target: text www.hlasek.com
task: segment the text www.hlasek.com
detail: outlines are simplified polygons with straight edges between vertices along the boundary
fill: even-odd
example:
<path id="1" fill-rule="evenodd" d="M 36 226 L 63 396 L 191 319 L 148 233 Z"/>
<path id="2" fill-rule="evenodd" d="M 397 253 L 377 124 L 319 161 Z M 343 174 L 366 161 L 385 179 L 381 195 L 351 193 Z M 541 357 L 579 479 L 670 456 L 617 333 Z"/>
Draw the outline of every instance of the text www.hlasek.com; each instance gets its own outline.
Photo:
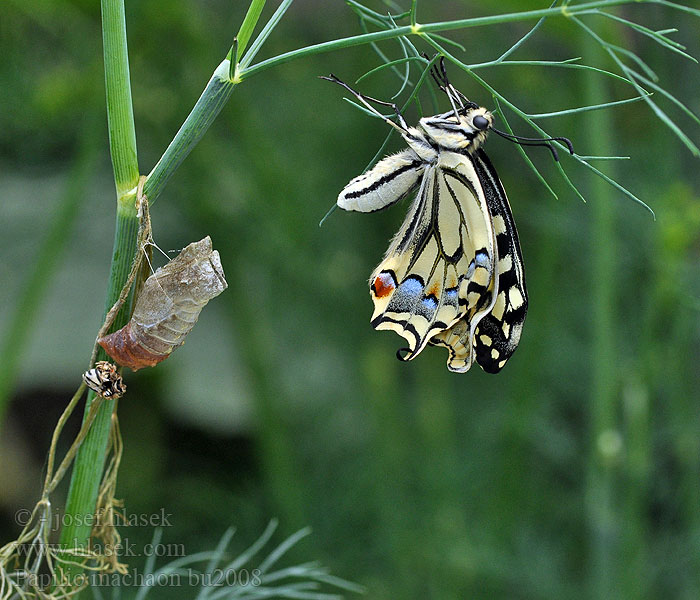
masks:
<path id="1" fill-rule="evenodd" d="M 74 549 L 83 548 L 101 556 L 127 558 L 147 556 L 178 558 L 186 556 L 185 544 L 179 543 L 148 543 L 141 546 L 124 537 L 116 544 L 102 544 L 92 541 L 89 547 L 82 545 L 75 539 L 73 545 L 47 544 L 43 547 L 53 548 L 58 554 L 67 547 Z M 16 552 L 21 555 L 28 555 L 36 552 L 35 546 L 31 544 L 17 545 Z"/>

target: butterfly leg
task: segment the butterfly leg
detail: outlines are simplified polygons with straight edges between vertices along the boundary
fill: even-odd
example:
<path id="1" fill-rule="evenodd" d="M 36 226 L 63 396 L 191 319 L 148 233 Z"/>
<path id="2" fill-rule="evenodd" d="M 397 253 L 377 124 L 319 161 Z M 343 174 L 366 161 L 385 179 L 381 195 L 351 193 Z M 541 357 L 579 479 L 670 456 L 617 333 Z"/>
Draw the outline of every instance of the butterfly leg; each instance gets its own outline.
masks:
<path id="1" fill-rule="evenodd" d="M 374 114 L 382 119 L 390 125 L 400 131 L 405 132 L 408 128 L 407 124 L 396 104 L 379 100 L 360 93 L 355 90 L 331 73 L 329 77 L 323 76 L 319 78 L 336 83 L 344 88 L 353 95 L 369 110 Z M 373 103 L 391 108 L 395 114 L 398 120 L 398 124 L 393 121 L 381 113 L 373 106 L 369 103 Z"/>

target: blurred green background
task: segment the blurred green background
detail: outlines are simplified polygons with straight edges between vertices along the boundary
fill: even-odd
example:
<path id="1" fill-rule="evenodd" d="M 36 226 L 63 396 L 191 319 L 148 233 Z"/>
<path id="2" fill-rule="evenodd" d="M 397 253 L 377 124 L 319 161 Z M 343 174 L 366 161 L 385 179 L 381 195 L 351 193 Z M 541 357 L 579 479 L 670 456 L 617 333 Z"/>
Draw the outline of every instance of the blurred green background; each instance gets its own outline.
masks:
<path id="1" fill-rule="evenodd" d="M 350 82 L 381 62 L 369 47 L 361 47 L 291 62 L 246 80 L 152 208 L 154 238 L 163 250 L 179 249 L 209 233 L 222 258 L 230 289 L 208 306 L 184 347 L 156 369 L 125 374 L 129 392 L 118 408 L 125 447 L 117 494 L 130 514 L 170 513 L 163 541 L 184 544 L 188 554 L 212 548 L 227 526 L 237 527 L 232 552 L 250 545 L 274 516 L 281 519 L 276 541 L 308 524 L 314 532 L 291 553 L 300 561 L 319 559 L 340 576 L 367 586 L 369 599 L 559 598 L 699 598 L 700 594 L 700 221 L 698 162 L 642 102 L 543 123 L 550 133 L 570 137 L 579 153 L 630 155 L 632 160 L 597 163 L 654 208 L 657 219 L 565 157 L 562 163 L 589 201 L 584 205 L 564 184 L 545 149 L 528 152 L 560 196 L 550 197 L 508 142 L 494 136 L 486 147 L 510 197 L 522 244 L 531 305 L 519 350 L 501 374 L 450 374 L 443 349 L 428 348 L 411 364 L 396 361 L 399 336 L 371 330 L 367 279 L 402 220 L 406 204 L 373 215 L 334 213 L 320 229 L 317 224 L 347 181 L 362 171 L 386 135 L 386 127 L 343 103 L 341 90 L 316 77 L 331 72 Z M 105 119 L 99 3 L 85 0 L 8 0 L 0 8 L 0 245 L 0 336 L 30 307 L 21 296 L 43 240 L 59 218 L 66 222 L 49 248 L 56 266 L 40 275 L 45 288 L 30 296 L 41 308 L 28 324 L 29 343 L 16 346 L 17 371 L 0 383 L 9 400 L 0 435 L 0 530 L 3 544 L 20 532 L 14 514 L 37 501 L 51 431 L 85 369 L 102 311 L 112 245 L 115 207 Z M 248 2 L 152 0 L 126 3 L 133 97 L 141 169 L 150 171 L 228 48 Z M 577 71 L 502 66 L 479 74 L 530 113 L 550 111 L 633 96 L 631 88 Z M 266 45 L 264 56 L 360 32 L 356 18 L 342 1 L 297 0 Z M 661 83 L 700 114 L 699 67 L 642 37 L 591 18 L 585 20 L 617 44 L 633 49 L 661 76 Z M 572 23 L 552 19 L 514 57 L 559 60 L 576 56 L 610 70 L 614 65 Z M 455 31 L 451 37 L 467 46 L 466 62 L 496 59 L 533 23 Z M 543 1 L 420 2 L 419 21 L 427 22 L 544 7 Z M 678 26 L 677 38 L 698 56 L 700 20 L 658 5 L 619 8 L 617 13 L 657 29 Z M 360 85 L 367 94 L 389 99 L 400 83 L 386 70 Z M 451 78 L 470 98 L 492 108 L 487 93 L 454 68 Z M 700 128 L 658 95 L 654 98 L 696 142 Z M 141 546 L 153 533 L 148 527 L 123 528 L 122 536 Z M 156 590 L 154 597 L 192 597 L 192 589 Z M 395 41 L 381 46 L 393 59 L 400 55 Z M 512 117 L 517 134 L 532 135 Z"/>

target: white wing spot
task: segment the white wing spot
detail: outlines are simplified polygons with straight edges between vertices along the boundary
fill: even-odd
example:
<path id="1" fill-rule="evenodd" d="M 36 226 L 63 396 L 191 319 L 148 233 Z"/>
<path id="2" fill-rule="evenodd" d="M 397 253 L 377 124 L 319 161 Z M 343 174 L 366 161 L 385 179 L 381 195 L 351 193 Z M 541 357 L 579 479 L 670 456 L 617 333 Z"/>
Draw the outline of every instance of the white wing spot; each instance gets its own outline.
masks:
<path id="1" fill-rule="evenodd" d="M 482 343 L 486 346 L 490 346 L 492 343 L 492 338 L 486 335 L 481 335 L 479 338 Z"/>
<path id="2" fill-rule="evenodd" d="M 509 291 L 509 299 L 512 309 L 516 310 L 522 306 L 524 302 L 523 296 L 520 291 L 517 287 L 512 287 Z"/>
<path id="3" fill-rule="evenodd" d="M 503 217 L 500 215 L 496 215 L 493 219 L 493 225 L 495 233 L 498 234 L 502 233 L 506 231 L 505 223 Z"/>
<path id="4" fill-rule="evenodd" d="M 513 267 L 512 256 L 509 254 L 499 260 L 498 267 L 501 273 L 509 271 Z"/>
<path id="5" fill-rule="evenodd" d="M 503 291 L 498 294 L 498 297 L 493 309 L 492 309 L 491 313 L 494 318 L 501 321 L 505 310 L 505 292 Z"/>
<path id="6" fill-rule="evenodd" d="M 497 349 L 495 348 L 493 348 L 491 352 L 491 355 L 492 359 L 497 360 L 499 357 L 499 353 Z"/>

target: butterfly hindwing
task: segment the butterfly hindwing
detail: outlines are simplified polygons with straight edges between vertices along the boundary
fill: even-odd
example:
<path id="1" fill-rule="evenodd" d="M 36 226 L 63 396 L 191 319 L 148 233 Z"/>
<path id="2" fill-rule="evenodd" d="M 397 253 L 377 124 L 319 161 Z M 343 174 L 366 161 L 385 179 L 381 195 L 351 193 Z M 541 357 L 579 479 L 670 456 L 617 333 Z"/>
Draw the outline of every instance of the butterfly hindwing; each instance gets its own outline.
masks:
<path id="1" fill-rule="evenodd" d="M 414 358 L 434 336 L 439 334 L 461 318 L 470 321 L 483 317 L 485 308 L 490 304 L 493 276 L 495 239 L 489 221 L 487 205 L 471 160 L 465 155 L 446 152 L 440 154 L 437 165 L 427 167 L 418 193 L 401 228 L 392 242 L 385 258 L 375 271 L 370 281 L 371 292 L 375 307 L 371 323 L 377 329 L 391 329 L 407 339 L 408 345 L 402 358 L 406 360 Z"/>

